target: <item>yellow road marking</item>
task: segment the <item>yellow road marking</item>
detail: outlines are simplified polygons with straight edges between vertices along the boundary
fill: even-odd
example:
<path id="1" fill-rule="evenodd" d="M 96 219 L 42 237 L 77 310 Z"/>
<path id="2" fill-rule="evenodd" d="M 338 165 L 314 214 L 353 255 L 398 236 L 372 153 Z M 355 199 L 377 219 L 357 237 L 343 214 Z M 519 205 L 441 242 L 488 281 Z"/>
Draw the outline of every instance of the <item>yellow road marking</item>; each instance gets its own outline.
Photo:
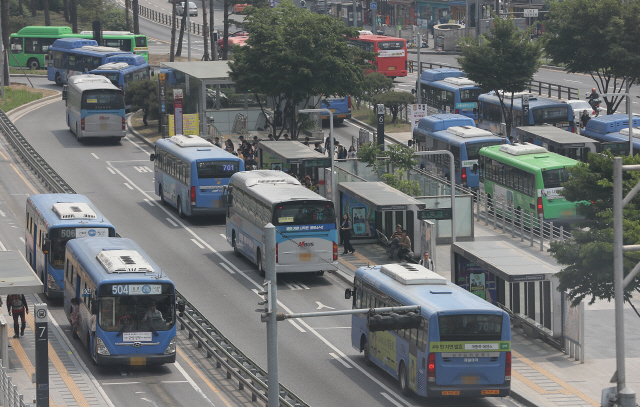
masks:
<path id="1" fill-rule="evenodd" d="M 9 160 L 8 159 L 2 152 L 1 150 L 0 152 L 0 156 L 2 156 L 5 160 Z"/>
<path id="2" fill-rule="evenodd" d="M 514 370 L 512 373 L 514 377 L 530 387 L 534 390 L 541 394 L 547 394 L 551 393 L 538 385 L 532 381 L 521 374 Z"/>
<path id="3" fill-rule="evenodd" d="M 357 270 L 357 267 L 353 265 L 347 261 L 340 257 L 338 258 L 339 262 L 347 267 L 352 270 L 355 271 Z"/>
<path id="4" fill-rule="evenodd" d="M 233 407 L 219 391 L 204 375 L 192 362 L 182 350 L 178 346 L 176 349 L 179 355 L 185 359 L 188 364 L 198 375 L 217 395 L 228 407 Z"/>
<path id="5" fill-rule="evenodd" d="M 33 186 L 19 171 L 13 164 L 10 164 L 10 165 L 18 175 L 25 183 L 28 188 L 35 194 L 37 194 L 39 193 Z"/>
<path id="6" fill-rule="evenodd" d="M 572 394 L 578 397 L 584 401 L 595 407 L 599 407 L 600 403 L 592 399 L 588 396 L 573 387 L 561 379 L 546 370 L 532 361 L 517 352 L 512 350 L 512 354 L 521 361 L 537 371 L 549 379 L 553 381 L 559 385 L 569 393 L 561 393 L 564 394 Z"/>
<path id="7" fill-rule="evenodd" d="M 11 121 L 15 123 L 16 122 L 20 119 L 27 114 L 32 112 L 40 108 L 52 103 L 59 101 L 58 99 L 54 98 L 54 99 L 38 105 L 32 109 L 28 110 L 24 112 L 14 119 Z"/>

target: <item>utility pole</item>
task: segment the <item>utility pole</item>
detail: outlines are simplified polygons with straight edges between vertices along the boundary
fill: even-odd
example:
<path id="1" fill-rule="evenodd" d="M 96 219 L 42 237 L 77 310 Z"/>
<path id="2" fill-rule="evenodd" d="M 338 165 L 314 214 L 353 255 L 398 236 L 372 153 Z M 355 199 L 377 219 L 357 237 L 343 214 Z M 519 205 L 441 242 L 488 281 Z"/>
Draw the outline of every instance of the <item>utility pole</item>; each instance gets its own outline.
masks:
<path id="1" fill-rule="evenodd" d="M 264 230 L 265 242 L 264 247 L 265 261 L 264 265 L 265 271 L 265 281 L 263 285 L 264 289 L 261 293 L 265 298 L 258 305 L 265 305 L 265 309 L 257 309 L 256 311 L 261 313 L 261 321 L 267 323 L 267 354 L 268 386 L 268 407 L 279 407 L 278 355 L 277 314 L 277 284 L 275 252 L 276 242 L 276 231 L 275 227 L 270 223 L 265 226 Z"/>
<path id="2" fill-rule="evenodd" d="M 417 68 L 418 72 L 417 85 L 416 92 L 417 90 L 417 104 L 422 104 L 421 93 L 421 70 L 420 66 L 421 62 L 420 60 L 422 44 L 422 36 L 419 32 L 417 35 Z"/>
<path id="3" fill-rule="evenodd" d="M 185 0 L 183 10 L 183 14 L 186 10 L 187 16 L 187 37 L 188 57 L 188 61 L 191 61 L 191 47 L 190 30 L 191 26 L 190 25 L 190 12 L 189 1 Z"/>

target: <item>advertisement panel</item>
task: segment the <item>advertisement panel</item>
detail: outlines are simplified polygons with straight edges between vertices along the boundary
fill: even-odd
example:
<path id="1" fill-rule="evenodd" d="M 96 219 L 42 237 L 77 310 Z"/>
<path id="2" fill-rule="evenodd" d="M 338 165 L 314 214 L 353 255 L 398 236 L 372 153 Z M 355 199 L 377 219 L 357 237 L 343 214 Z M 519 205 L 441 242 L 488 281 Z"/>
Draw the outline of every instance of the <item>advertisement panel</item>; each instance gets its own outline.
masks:
<path id="1" fill-rule="evenodd" d="M 352 221 L 353 227 L 353 234 L 352 239 L 363 238 L 370 238 L 376 236 L 375 219 L 375 211 L 366 205 L 344 193 L 341 193 L 341 211 L 340 220 L 346 213 Z"/>

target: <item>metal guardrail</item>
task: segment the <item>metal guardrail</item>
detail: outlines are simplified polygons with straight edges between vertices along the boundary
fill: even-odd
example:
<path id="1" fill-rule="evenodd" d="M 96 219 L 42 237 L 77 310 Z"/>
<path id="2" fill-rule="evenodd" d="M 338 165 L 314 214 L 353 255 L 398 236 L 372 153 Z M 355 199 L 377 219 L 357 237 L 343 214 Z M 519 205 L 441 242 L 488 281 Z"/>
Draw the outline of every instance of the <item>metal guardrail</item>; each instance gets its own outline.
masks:
<path id="1" fill-rule="evenodd" d="M 180 330 L 187 330 L 189 338 L 197 341 L 197 346 L 205 349 L 207 358 L 216 358 L 216 368 L 227 370 L 227 379 L 234 377 L 238 382 L 238 390 L 246 390 L 252 394 L 252 401 L 261 400 L 268 403 L 267 392 L 267 372 L 251 360 L 235 346 L 219 331 L 183 296 L 176 290 L 178 299 L 182 299 L 185 303 L 185 313 L 177 318 L 180 325 Z M 308 407 L 309 405 L 296 396 L 283 385 L 279 383 L 280 407 Z"/>
<path id="2" fill-rule="evenodd" d="M 4 407 L 27 407 L 27 404 L 25 404 L 23 395 L 18 393 L 17 385 L 13 384 L 12 377 L 7 375 L 7 368 L 3 366 L 1 359 L 0 362 L 0 401 Z"/>
<path id="3" fill-rule="evenodd" d="M 157 11 L 141 5 L 138 6 L 139 15 L 157 23 L 169 26 L 173 25 L 172 24 L 172 15 L 163 13 Z M 191 21 L 189 27 L 190 31 L 194 34 L 203 35 L 203 27 L 201 24 Z M 176 29 L 179 30 L 181 29 L 182 20 L 182 16 L 176 15 Z M 198 17 L 194 17 L 189 19 L 192 20 Z"/>

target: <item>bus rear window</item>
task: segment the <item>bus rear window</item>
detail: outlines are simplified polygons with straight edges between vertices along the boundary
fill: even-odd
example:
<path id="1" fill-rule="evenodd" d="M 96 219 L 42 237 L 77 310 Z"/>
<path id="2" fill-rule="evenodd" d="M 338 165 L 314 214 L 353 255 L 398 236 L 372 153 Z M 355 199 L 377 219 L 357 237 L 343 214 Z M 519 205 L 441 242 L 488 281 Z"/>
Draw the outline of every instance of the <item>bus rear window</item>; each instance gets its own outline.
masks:
<path id="1" fill-rule="evenodd" d="M 300 201 L 298 202 L 290 202 L 281 204 L 277 204 L 274 210 L 273 225 L 299 225 L 322 224 L 335 224 L 336 220 L 332 202 L 320 201 Z"/>
<path id="2" fill-rule="evenodd" d="M 566 182 L 569 178 L 569 172 L 567 168 L 558 169 L 542 171 L 543 184 L 545 189 L 550 188 L 557 188 L 562 186 L 562 183 Z"/>
<path id="3" fill-rule="evenodd" d="M 460 100 L 462 103 L 467 102 L 478 102 L 478 99 L 480 94 L 480 90 L 478 89 L 460 89 Z"/>
<path id="4" fill-rule="evenodd" d="M 477 160 L 479 157 L 479 151 L 481 148 L 495 145 L 499 145 L 504 144 L 504 141 L 498 140 L 495 141 L 478 143 L 468 144 L 466 145 L 467 153 L 467 160 Z"/>
<path id="5" fill-rule="evenodd" d="M 140 37 L 135 37 L 135 46 L 138 47 L 147 47 L 147 38 L 146 36 L 142 36 Z"/>
<path id="6" fill-rule="evenodd" d="M 232 161 L 197 161 L 197 170 L 198 178 L 228 178 L 235 173 L 238 172 L 238 162 Z"/>
<path id="7" fill-rule="evenodd" d="M 383 42 L 378 42 L 377 47 L 378 45 L 378 49 L 383 50 L 397 50 L 404 49 L 404 41 L 385 41 Z"/>
<path id="8" fill-rule="evenodd" d="M 99 73 L 99 75 L 103 76 L 110 80 L 115 86 L 119 86 L 119 76 L 120 74 L 116 72 L 115 73 L 111 72 L 107 72 L 103 73 Z"/>
<path id="9" fill-rule="evenodd" d="M 569 121 L 568 112 L 569 106 L 559 106 L 557 107 L 553 107 L 533 109 L 532 110 L 534 121 L 536 125 L 543 123 L 553 123 L 561 121 Z"/>
<path id="10" fill-rule="evenodd" d="M 120 110 L 125 108 L 124 103 L 124 98 L 122 92 L 118 90 L 97 90 L 93 91 L 87 91 L 83 93 L 81 109 L 94 110 Z"/>
<path id="11" fill-rule="evenodd" d="M 488 340 L 500 340 L 502 335 L 502 315 L 464 314 L 461 315 L 447 315 L 438 317 L 438 321 L 440 333 L 440 341 L 465 341 Z"/>

